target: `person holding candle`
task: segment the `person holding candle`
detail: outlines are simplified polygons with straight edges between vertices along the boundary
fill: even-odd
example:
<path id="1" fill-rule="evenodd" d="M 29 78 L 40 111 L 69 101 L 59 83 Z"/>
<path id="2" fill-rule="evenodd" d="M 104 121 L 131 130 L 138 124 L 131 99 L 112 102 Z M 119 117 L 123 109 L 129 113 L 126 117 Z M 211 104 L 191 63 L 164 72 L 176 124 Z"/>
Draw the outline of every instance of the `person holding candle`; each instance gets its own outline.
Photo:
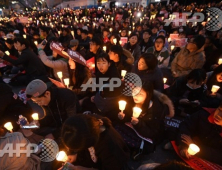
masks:
<path id="1" fill-rule="evenodd" d="M 190 40 L 187 45 L 183 48 L 181 50 L 174 59 L 171 64 L 171 70 L 173 77 L 178 77 L 187 75 L 194 69 L 202 68 L 205 62 L 205 55 L 202 48 L 205 42 L 205 38 L 203 36 L 199 35 Z"/>
<path id="2" fill-rule="evenodd" d="M 188 153 L 188 148 L 190 144 L 196 144 L 200 149 L 200 150 L 196 155 L 196 156 L 206 160 L 217 164 L 222 165 L 222 157 L 220 156 L 222 153 L 222 105 L 221 105 L 216 109 L 214 109 L 204 108 L 197 112 L 192 115 L 183 122 L 180 124 L 179 131 L 176 141 L 177 145 L 178 145 L 181 156 L 186 157 L 184 158 L 190 159 L 192 153 Z"/>
<path id="3" fill-rule="evenodd" d="M 125 111 L 118 113 L 118 117 L 121 121 L 119 125 L 115 126 L 117 130 L 123 137 L 129 145 L 131 147 L 135 148 L 135 146 L 139 147 L 141 142 L 141 140 L 136 134 L 132 133 L 126 125 L 121 123 L 130 121 L 137 132 L 142 136 L 150 139 L 153 141 L 153 145 L 145 141 L 145 150 L 149 152 L 153 150 L 155 145 L 162 141 L 164 132 L 164 119 L 167 115 L 173 118 L 174 114 L 174 111 L 172 103 L 169 98 L 165 95 L 159 92 L 153 90 L 152 84 L 148 82 L 145 83 L 144 82 L 140 90 L 136 88 L 132 92 L 136 92 L 133 96 L 133 102 L 130 98 L 127 102 Z M 142 111 L 136 118 L 133 114 L 133 106 L 140 108 Z M 130 140 L 134 138 L 136 142 L 134 147 L 131 143 L 135 143 Z M 138 141 L 140 141 L 139 146 L 138 145 Z"/>
<path id="4" fill-rule="evenodd" d="M 68 156 L 69 161 L 75 165 L 70 165 L 71 168 L 76 168 L 84 170 L 89 170 L 93 168 L 107 170 L 120 170 L 128 167 L 127 162 L 129 158 L 129 151 L 125 143 L 122 138 L 118 133 L 113 127 L 109 119 L 105 118 L 97 118 L 92 116 L 86 115 L 77 115 L 68 119 L 64 124 L 62 130 L 62 140 L 67 148 L 69 149 Z"/>
<path id="5" fill-rule="evenodd" d="M 40 106 L 41 106 L 44 111 L 44 117 L 39 120 L 40 125 L 40 129 L 35 130 L 35 133 L 39 135 L 44 136 L 47 138 L 56 139 L 61 136 L 60 135 L 60 129 L 65 120 L 69 117 L 74 115 L 78 112 L 80 111 L 79 102 L 75 93 L 68 89 L 64 88 L 56 88 L 48 87 L 47 84 L 42 81 L 38 79 L 36 79 L 29 83 L 25 91 L 27 98 L 31 99 L 32 101 Z"/>
<path id="6" fill-rule="evenodd" d="M 134 66 L 132 72 L 136 73 L 140 77 L 143 82 L 149 82 L 153 84 L 153 88 L 158 91 L 162 92 L 164 88 L 163 77 L 162 73 L 160 69 L 159 67 L 158 69 L 158 61 L 154 54 L 150 53 L 145 53 L 141 55 L 138 61 Z"/>
<path id="7" fill-rule="evenodd" d="M 139 39 L 138 35 L 136 33 L 132 33 L 129 37 L 129 42 L 125 44 L 123 48 L 131 52 L 131 53 L 134 57 L 135 62 L 137 59 L 138 61 L 139 56 L 140 58 L 141 52 L 140 47 L 138 43 Z"/>
<path id="8" fill-rule="evenodd" d="M 154 46 L 149 48 L 147 51 L 148 52 L 153 53 L 156 57 L 158 61 L 158 67 L 161 68 L 167 68 L 169 64 L 170 58 L 169 52 L 165 46 L 164 48 L 165 42 L 165 37 L 161 35 L 159 36 L 155 39 Z"/>
<path id="9" fill-rule="evenodd" d="M 68 60 L 58 54 L 54 51 L 53 50 L 52 56 L 46 56 L 45 52 L 44 51 L 45 45 L 42 45 L 42 43 L 37 46 L 38 50 L 39 57 L 44 64 L 51 69 L 52 69 L 51 71 L 52 75 L 49 75 L 52 77 L 59 81 L 60 81 L 60 79 L 57 74 L 57 72 L 62 72 L 63 78 L 68 78 L 69 76 L 68 64 Z"/>

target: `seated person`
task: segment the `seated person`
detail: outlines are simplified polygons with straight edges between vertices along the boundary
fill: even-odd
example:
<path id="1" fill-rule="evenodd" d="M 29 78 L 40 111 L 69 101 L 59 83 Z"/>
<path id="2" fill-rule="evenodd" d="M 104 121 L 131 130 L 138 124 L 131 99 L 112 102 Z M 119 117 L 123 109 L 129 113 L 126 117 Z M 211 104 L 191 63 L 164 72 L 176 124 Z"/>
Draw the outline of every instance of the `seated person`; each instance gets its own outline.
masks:
<path id="1" fill-rule="evenodd" d="M 44 111 L 44 117 L 39 120 L 40 125 L 40 129 L 35 130 L 35 133 L 39 135 L 44 136 L 47 138 L 56 139 L 60 137 L 60 130 L 62 125 L 67 118 L 76 114 L 80 111 L 79 102 L 75 93 L 68 89 L 64 88 L 57 88 L 47 87 L 46 83 L 38 79 L 31 81 L 26 88 L 26 94 L 27 98 L 31 98 L 31 100 L 41 106 Z"/>
<path id="2" fill-rule="evenodd" d="M 222 105 L 221 105 L 216 109 L 202 109 L 192 115 L 183 122 L 180 124 L 179 131 L 177 138 L 177 144 L 179 148 L 180 154 L 185 158 L 189 159 L 192 157 L 191 156 L 188 152 L 188 150 L 189 144 L 193 143 L 197 145 L 200 149 L 200 152 L 196 154 L 196 156 L 206 160 L 217 164 L 222 165 L 222 156 L 221 158 L 222 150 L 222 133 L 221 135 L 222 129 Z"/>
<path id="3" fill-rule="evenodd" d="M 171 70 L 173 77 L 178 77 L 187 75 L 194 69 L 202 68 L 205 62 L 205 55 L 202 48 L 205 42 L 205 38 L 203 36 L 199 35 L 194 38 L 191 39 L 185 47 L 181 49 L 181 50 L 174 59 L 171 64 Z"/>
<path id="4" fill-rule="evenodd" d="M 118 70 L 119 74 L 121 74 L 121 70 L 127 70 L 125 71 L 130 72 L 132 68 L 132 64 L 134 61 L 134 59 L 130 52 L 125 52 L 128 50 L 123 49 L 121 46 L 117 45 L 112 45 L 110 49 L 108 54 L 109 54 L 110 61 L 111 59 L 115 64 Z"/>
<path id="5" fill-rule="evenodd" d="M 206 84 L 208 89 L 207 94 L 208 100 L 207 104 L 208 102 L 208 107 L 210 107 L 217 108 L 219 105 L 222 99 L 222 65 L 219 65 L 214 71 L 207 73 L 207 79 Z M 219 86 L 220 88 L 216 93 L 212 93 L 212 89 L 213 85 Z"/>
<path id="6" fill-rule="evenodd" d="M 140 77 L 143 82 L 147 82 L 147 81 L 153 84 L 154 89 L 158 91 L 162 92 L 164 88 L 163 77 L 162 73 L 160 69 L 157 65 L 158 65 L 158 61 L 154 54 L 150 53 L 145 53 L 141 55 L 138 61 L 139 62 L 135 64 L 132 72 L 136 73 Z"/>
<path id="7" fill-rule="evenodd" d="M 148 52 L 153 53 L 157 59 L 158 61 L 158 67 L 161 68 L 167 68 L 169 66 L 170 56 L 168 49 L 164 46 L 165 44 L 165 37 L 161 35 L 159 36 L 155 39 L 154 46 L 149 48 L 147 51 Z"/>
<path id="8" fill-rule="evenodd" d="M 126 144 L 121 137 L 112 126 L 110 120 L 106 118 L 99 119 L 88 115 L 76 115 L 69 118 L 64 124 L 62 130 L 62 140 L 67 148 L 69 149 L 68 157 L 71 163 L 74 163 L 75 165 L 69 165 L 70 168 L 75 168 L 79 169 L 90 170 L 93 168 L 108 170 L 120 170 L 125 168 L 128 169 L 127 164 L 129 157 L 129 151 Z"/>
<path id="9" fill-rule="evenodd" d="M 20 150 L 16 150 L 16 154 L 11 154 L 14 156 L 9 156 L 8 153 L 3 154 L 1 157 L 0 161 L 1 169 L 6 169 L 15 170 L 19 169 L 32 170 L 40 170 L 41 159 L 33 154 L 31 154 L 29 158 L 28 155 L 24 154 L 24 152 L 23 152 L 25 148 L 24 147 Z M 8 133 L 5 128 L 1 127 L 0 128 L 0 149 L 2 154 L 3 150 L 7 144 L 8 144 L 12 143 L 14 148 L 16 144 L 23 144 L 26 146 L 30 143 L 23 135 L 21 132 Z M 7 147 L 8 149 L 10 148 L 8 147 Z M 15 156 L 18 155 L 20 156 Z"/>
<path id="10" fill-rule="evenodd" d="M 195 69 L 192 71 L 186 76 L 181 77 L 177 79 L 169 89 L 167 89 L 167 93 L 173 101 L 175 108 L 177 112 L 181 112 L 189 114 L 191 114 L 199 110 L 201 107 L 206 106 L 206 96 L 207 88 L 204 82 L 206 78 L 206 74 L 204 70 L 202 69 Z"/>
<path id="11" fill-rule="evenodd" d="M 130 146 L 131 147 L 135 147 L 130 143 L 134 143 L 132 135 L 133 136 L 136 141 L 141 140 L 138 136 L 132 134 L 129 130 L 130 128 L 123 124 L 125 122 L 131 122 L 133 127 L 140 135 L 153 141 L 153 145 L 147 142 L 144 143 L 144 147 L 147 147 L 146 151 L 153 151 L 155 145 L 161 142 L 163 138 L 164 130 L 164 119 L 167 115 L 171 117 L 175 116 L 172 103 L 168 97 L 158 92 L 153 90 L 152 84 L 148 82 L 142 84 L 143 85 L 141 89 L 137 87 L 133 89 L 133 97 L 127 101 L 126 109 L 118 114 L 118 118 L 121 120 L 119 125 L 116 128 Z M 133 107 L 141 107 L 142 111 L 138 118 L 133 117 Z"/>

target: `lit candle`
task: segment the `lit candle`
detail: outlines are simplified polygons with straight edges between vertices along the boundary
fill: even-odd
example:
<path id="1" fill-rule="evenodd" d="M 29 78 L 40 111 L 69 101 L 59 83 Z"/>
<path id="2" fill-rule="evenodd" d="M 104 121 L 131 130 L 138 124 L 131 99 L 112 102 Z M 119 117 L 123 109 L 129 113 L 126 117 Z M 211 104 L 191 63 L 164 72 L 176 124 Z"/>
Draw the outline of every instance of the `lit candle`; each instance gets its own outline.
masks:
<path id="1" fill-rule="evenodd" d="M 122 45 L 122 41 L 121 40 L 119 41 L 120 45 Z"/>
<path id="2" fill-rule="evenodd" d="M 7 37 L 4 37 L 5 42 L 7 39 Z"/>
<path id="3" fill-rule="evenodd" d="M 143 110 L 138 107 L 134 107 L 133 110 L 133 116 L 134 118 L 138 118 L 140 115 L 142 111 Z"/>
<path id="4" fill-rule="evenodd" d="M 190 144 L 188 149 L 188 153 L 191 155 L 194 155 L 200 151 L 200 148 L 196 145 L 194 144 Z"/>
<path id="5" fill-rule="evenodd" d="M 34 43 L 37 47 L 38 44 L 38 41 L 34 41 Z"/>
<path id="6" fill-rule="evenodd" d="M 114 37 L 113 42 L 116 46 L 117 41 L 116 37 L 115 39 Z"/>
<path id="7" fill-rule="evenodd" d="M 103 50 L 106 51 L 106 46 L 103 46 Z"/>
<path id="8" fill-rule="evenodd" d="M 173 44 L 171 47 L 171 50 L 172 52 L 175 47 Z"/>
<path id="9" fill-rule="evenodd" d="M 111 18 L 112 22 L 114 19 L 112 16 Z"/>
<path id="10" fill-rule="evenodd" d="M 4 126 L 8 131 L 12 132 L 14 131 L 12 131 L 13 127 L 11 122 L 6 122 L 8 123 L 4 124 Z"/>
<path id="11" fill-rule="evenodd" d="M 69 82 L 70 84 L 69 78 L 65 78 L 67 79 L 64 79 L 64 83 L 68 88 L 69 86 Z"/>
<path id="12" fill-rule="evenodd" d="M 9 56 L 10 54 L 10 52 L 9 51 L 5 51 L 5 54 Z"/>
<path id="13" fill-rule="evenodd" d="M 119 103 L 119 111 L 120 109 L 122 113 L 125 109 L 126 105 L 126 101 L 122 100 L 121 100 L 117 103 Z"/>
<path id="14" fill-rule="evenodd" d="M 131 31 L 129 31 L 128 34 L 129 36 L 131 33 Z"/>
<path id="15" fill-rule="evenodd" d="M 112 28 L 110 28 L 109 31 L 112 32 Z"/>
<path id="16" fill-rule="evenodd" d="M 221 63 L 222 65 L 222 59 L 221 57 L 218 61 L 219 66 Z"/>
<path id="17" fill-rule="evenodd" d="M 33 113 L 32 116 L 33 120 L 39 120 L 39 116 L 38 113 Z"/>
<path id="18" fill-rule="evenodd" d="M 68 160 L 68 156 L 67 155 L 64 151 L 60 151 L 56 156 L 57 161 L 67 162 L 66 161 Z"/>
<path id="19" fill-rule="evenodd" d="M 23 33 L 23 38 L 27 39 L 26 38 L 26 35 L 24 34 Z"/>
<path id="20" fill-rule="evenodd" d="M 213 85 L 211 90 L 213 94 L 217 93 L 217 91 L 221 88 L 219 86 L 215 85 Z"/>
<path id="21" fill-rule="evenodd" d="M 168 42 L 171 42 L 171 38 L 168 38 Z"/>
<path id="22" fill-rule="evenodd" d="M 61 33 L 61 31 L 58 31 L 59 36 Z"/>
<path id="23" fill-rule="evenodd" d="M 167 78 L 163 78 L 164 85 L 167 81 Z"/>
<path id="24" fill-rule="evenodd" d="M 74 31 L 71 31 L 72 36 L 74 37 Z"/>
<path id="25" fill-rule="evenodd" d="M 62 72 L 57 72 L 57 73 L 58 76 L 61 80 L 63 76 Z"/>
<path id="26" fill-rule="evenodd" d="M 127 72 L 126 70 L 121 70 L 121 76 L 124 78 Z"/>

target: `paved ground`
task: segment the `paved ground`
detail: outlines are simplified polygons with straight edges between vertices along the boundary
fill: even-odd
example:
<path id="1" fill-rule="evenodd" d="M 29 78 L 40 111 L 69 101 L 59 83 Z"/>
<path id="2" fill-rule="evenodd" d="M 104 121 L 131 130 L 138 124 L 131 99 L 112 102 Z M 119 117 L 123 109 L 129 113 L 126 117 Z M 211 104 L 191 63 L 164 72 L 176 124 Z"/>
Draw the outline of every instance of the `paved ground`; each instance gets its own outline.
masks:
<path id="1" fill-rule="evenodd" d="M 163 143 L 159 145 L 158 145 L 155 152 L 147 155 L 143 155 L 141 159 L 142 160 L 136 161 L 130 161 L 130 165 L 132 169 L 137 169 L 141 164 L 152 163 L 162 163 L 167 162 L 171 160 L 174 160 L 181 161 L 181 160 L 176 154 L 174 151 L 166 151 L 162 149 L 163 145 Z M 32 106 L 33 110 L 33 112 L 35 112 L 39 113 L 40 117 L 44 114 L 43 113 L 42 108 L 35 104 L 30 101 L 28 103 Z M 18 93 L 20 90 L 26 88 L 24 87 L 13 87 L 13 89 L 14 93 Z"/>

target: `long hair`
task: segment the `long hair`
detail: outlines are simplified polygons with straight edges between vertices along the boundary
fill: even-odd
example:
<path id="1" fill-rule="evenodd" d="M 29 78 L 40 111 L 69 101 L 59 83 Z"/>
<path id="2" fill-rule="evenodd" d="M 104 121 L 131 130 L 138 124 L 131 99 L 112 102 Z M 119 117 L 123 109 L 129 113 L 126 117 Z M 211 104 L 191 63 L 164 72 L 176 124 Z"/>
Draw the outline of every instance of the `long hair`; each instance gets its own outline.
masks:
<path id="1" fill-rule="evenodd" d="M 99 120 L 94 117 L 88 115 L 78 114 L 67 119 L 64 123 L 62 128 L 62 132 L 61 134 L 62 140 L 66 147 L 67 147 L 73 151 L 76 152 L 86 149 L 90 147 L 95 146 L 99 139 L 100 133 L 100 124 Z"/>

